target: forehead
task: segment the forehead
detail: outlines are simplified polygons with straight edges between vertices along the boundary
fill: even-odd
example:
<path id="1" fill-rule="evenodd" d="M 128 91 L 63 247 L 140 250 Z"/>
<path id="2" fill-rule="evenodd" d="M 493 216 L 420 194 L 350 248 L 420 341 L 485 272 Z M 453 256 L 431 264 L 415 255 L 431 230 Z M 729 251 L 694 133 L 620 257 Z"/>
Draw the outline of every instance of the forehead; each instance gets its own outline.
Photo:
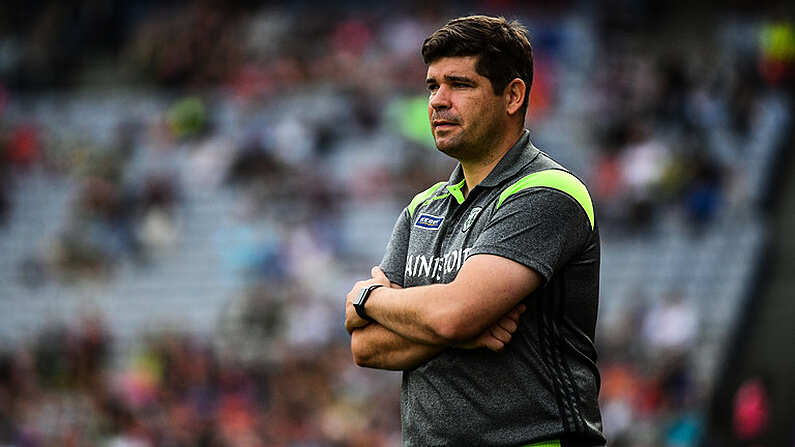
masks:
<path id="1" fill-rule="evenodd" d="M 458 56 L 454 57 L 447 57 L 441 58 L 433 62 L 428 65 L 427 76 L 428 79 L 432 78 L 437 79 L 453 75 L 472 77 L 481 77 L 476 71 L 475 67 L 478 57 L 476 56 Z"/>

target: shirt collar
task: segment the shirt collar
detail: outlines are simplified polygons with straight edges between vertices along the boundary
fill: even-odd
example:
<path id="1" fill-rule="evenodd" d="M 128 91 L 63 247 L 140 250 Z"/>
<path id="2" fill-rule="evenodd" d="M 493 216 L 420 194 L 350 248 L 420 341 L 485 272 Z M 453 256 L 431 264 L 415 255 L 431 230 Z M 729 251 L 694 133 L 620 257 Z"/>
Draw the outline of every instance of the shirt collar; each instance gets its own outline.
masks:
<path id="1" fill-rule="evenodd" d="M 519 139 L 514 145 L 503 157 L 482 182 L 477 186 L 490 187 L 494 187 L 516 174 L 521 169 L 531 162 L 541 152 L 532 143 L 529 136 L 530 134 L 529 130 L 525 129 Z M 459 185 L 464 178 L 462 168 L 459 162 L 451 174 L 448 185 Z"/>

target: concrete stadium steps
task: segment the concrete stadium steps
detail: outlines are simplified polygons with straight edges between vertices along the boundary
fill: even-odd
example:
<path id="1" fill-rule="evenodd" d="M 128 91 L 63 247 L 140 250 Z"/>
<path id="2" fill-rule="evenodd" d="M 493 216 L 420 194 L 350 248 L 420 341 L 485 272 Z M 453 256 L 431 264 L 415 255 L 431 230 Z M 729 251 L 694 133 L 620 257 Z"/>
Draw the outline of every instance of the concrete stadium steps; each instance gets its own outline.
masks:
<path id="1" fill-rule="evenodd" d="M 239 293 L 241 281 L 234 273 L 220 267 L 214 237 L 218 233 L 224 231 L 224 220 L 218 218 L 229 214 L 232 203 L 229 196 L 222 192 L 187 194 L 180 208 L 181 236 L 175 247 L 155 255 L 148 265 L 137 265 L 125 257 L 119 262 L 108 281 L 81 280 L 71 285 L 59 284 L 50 279 L 39 286 L 29 287 L 22 284 L 20 263 L 43 252 L 68 219 L 69 201 L 73 199 L 74 187 L 68 180 L 52 178 L 41 173 L 31 173 L 21 176 L 13 195 L 14 207 L 8 223 L 0 232 L 0 248 L 3 254 L 0 266 L 0 339 L 21 339 L 35 334 L 48 323 L 68 323 L 78 321 L 83 316 L 99 312 L 117 337 L 131 337 L 164 325 L 172 325 L 191 332 L 209 333 L 215 329 L 224 306 Z"/>
<path id="2" fill-rule="evenodd" d="M 711 381 L 716 371 L 720 353 L 738 313 L 744 306 L 751 288 L 756 266 L 761 259 L 764 242 L 764 229 L 761 222 L 751 218 L 738 222 L 719 222 L 702 236 L 697 236 L 681 231 L 671 231 L 652 237 L 604 241 L 602 253 L 602 272 L 600 292 L 600 324 L 615 324 L 625 313 L 637 308 L 663 302 L 671 293 L 679 293 L 699 314 L 700 342 L 697 348 L 697 376 L 706 381 Z"/>

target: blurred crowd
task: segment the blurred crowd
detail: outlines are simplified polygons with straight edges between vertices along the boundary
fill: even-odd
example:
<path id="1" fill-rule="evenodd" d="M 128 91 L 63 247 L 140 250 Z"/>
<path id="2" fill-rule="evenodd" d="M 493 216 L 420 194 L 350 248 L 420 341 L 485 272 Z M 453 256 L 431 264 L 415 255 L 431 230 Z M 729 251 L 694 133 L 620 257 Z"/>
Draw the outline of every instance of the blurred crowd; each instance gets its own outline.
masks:
<path id="1" fill-rule="evenodd" d="M 475 10 L 519 18 L 532 32 L 537 67 L 528 123 L 542 149 L 565 162 L 574 160 L 575 173 L 589 183 L 606 239 L 649 234 L 671 225 L 699 236 L 713 221 L 759 210 L 777 146 L 775 132 L 789 106 L 781 100 L 792 93 L 795 35 L 792 22 L 770 20 L 769 16 L 683 17 L 670 7 L 613 2 L 598 10 L 586 6 L 530 7 L 506 0 L 433 8 L 416 1 L 397 8 L 348 1 L 334 9 L 302 1 L 292 6 L 145 1 L 141 2 L 8 2 L 0 6 L 0 54 L 0 234 L 19 205 L 11 200 L 15 186 L 32 174 L 68 179 L 75 190 L 57 234 L 43 250 L 26 254 L 17 278 L 31 288 L 47 281 L 67 288 L 84 281 L 114 281 L 114 271 L 124 263 L 151 269 L 178 251 L 188 227 L 186 205 L 228 191 L 234 198 L 223 237 L 216 243 L 221 264 L 239 284 L 240 309 L 211 336 L 168 331 L 139 336 L 131 348 L 121 349 L 101 317 L 47 328 L 25 344 L 9 346 L 0 353 L 0 445 L 211 446 L 399 445 L 399 375 L 366 371 L 352 364 L 341 322 L 340 303 L 348 285 L 378 260 L 383 247 L 367 239 L 386 240 L 361 213 L 382 202 L 393 215 L 412 195 L 449 174 L 452 163 L 434 155 L 427 120 L 420 45 L 425 36 L 448 18 Z M 598 333 L 605 428 L 614 446 L 691 446 L 702 440 L 707 389 L 696 380 L 692 356 L 699 342 L 699 312 L 674 292 L 663 302 L 634 307 Z M 584 136 L 567 146 L 543 145 L 568 132 Z M 133 89 L 132 99 L 114 94 Z"/>
<path id="2" fill-rule="evenodd" d="M 219 352 L 207 342 L 178 333 L 161 333 L 142 339 L 132 354 L 114 366 L 110 358 L 112 338 L 100 320 L 90 319 L 73 328 L 54 327 L 42 332 L 30 346 L 0 355 L 0 439 L 4 445 L 25 446 L 51 445 L 68 446 L 106 445 L 115 447 L 178 446 L 386 445 L 399 443 L 399 415 L 395 379 L 374 383 L 350 362 L 344 346 L 333 344 L 318 347 L 310 352 L 290 352 L 275 361 L 242 362 Z M 373 414 L 370 410 L 374 401 L 387 409 Z"/>

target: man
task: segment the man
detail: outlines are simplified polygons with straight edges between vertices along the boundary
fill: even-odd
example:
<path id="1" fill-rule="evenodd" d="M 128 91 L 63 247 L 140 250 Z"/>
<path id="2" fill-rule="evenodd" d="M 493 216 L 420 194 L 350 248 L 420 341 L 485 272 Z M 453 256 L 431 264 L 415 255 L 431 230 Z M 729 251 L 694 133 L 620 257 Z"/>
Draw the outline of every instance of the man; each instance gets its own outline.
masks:
<path id="1" fill-rule="evenodd" d="M 425 39 L 421 52 L 428 68 L 429 116 L 437 148 L 460 162 L 447 182 L 441 182 L 418 194 L 400 214 L 380 267 L 373 267 L 370 280 L 357 282 L 346 298 L 346 323 L 355 362 L 360 366 L 404 371 L 401 392 L 401 411 L 404 445 L 498 445 L 503 446 L 544 445 L 604 446 L 598 402 L 599 377 L 593 343 L 598 305 L 599 237 L 590 198 L 584 184 L 531 144 L 524 123 L 532 77 L 532 50 L 523 26 L 500 18 L 474 16 L 455 19 Z"/>

